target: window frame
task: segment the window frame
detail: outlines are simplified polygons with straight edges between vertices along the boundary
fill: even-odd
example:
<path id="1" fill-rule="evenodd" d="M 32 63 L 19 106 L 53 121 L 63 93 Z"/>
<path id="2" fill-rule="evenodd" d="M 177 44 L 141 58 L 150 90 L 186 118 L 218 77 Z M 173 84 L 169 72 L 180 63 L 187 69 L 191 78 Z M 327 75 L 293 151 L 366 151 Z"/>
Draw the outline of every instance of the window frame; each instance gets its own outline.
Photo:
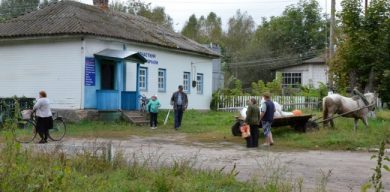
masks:
<path id="1" fill-rule="evenodd" d="M 138 82 L 139 80 L 138 84 L 139 84 L 138 86 L 140 91 L 147 91 L 148 89 L 148 68 L 146 67 L 140 67 L 139 70 L 139 78 Z M 142 76 L 146 76 L 144 77 L 145 79 L 145 83 L 144 81 L 145 87 L 141 87 L 141 73 L 142 69 L 143 70 L 145 71 L 145 75 L 142 75 Z"/>
<path id="2" fill-rule="evenodd" d="M 166 81 L 167 83 L 166 79 L 167 75 L 166 76 L 166 72 L 167 74 L 166 69 L 162 68 L 158 68 L 157 83 L 158 92 L 166 92 L 166 86 L 167 88 Z M 160 88 L 160 71 L 163 72 L 162 80 L 163 82 L 162 81 L 163 88 Z"/>
<path id="3" fill-rule="evenodd" d="M 302 72 L 282 72 L 282 87 L 285 88 L 291 87 L 292 88 L 300 88 L 298 87 L 302 85 Z"/>
<path id="4" fill-rule="evenodd" d="M 202 73 L 197 73 L 196 80 L 197 94 L 203 94 L 204 84 L 204 74 Z M 201 84 L 198 79 L 200 76 L 201 78 Z M 200 91 L 199 89 L 200 87 Z"/>
<path id="5" fill-rule="evenodd" d="M 191 92 L 191 73 L 186 71 L 184 72 L 183 73 L 183 92 L 184 92 L 188 94 Z M 186 85 L 186 79 L 184 78 L 187 73 L 188 77 L 188 82 Z M 188 90 L 186 89 L 188 86 Z"/>

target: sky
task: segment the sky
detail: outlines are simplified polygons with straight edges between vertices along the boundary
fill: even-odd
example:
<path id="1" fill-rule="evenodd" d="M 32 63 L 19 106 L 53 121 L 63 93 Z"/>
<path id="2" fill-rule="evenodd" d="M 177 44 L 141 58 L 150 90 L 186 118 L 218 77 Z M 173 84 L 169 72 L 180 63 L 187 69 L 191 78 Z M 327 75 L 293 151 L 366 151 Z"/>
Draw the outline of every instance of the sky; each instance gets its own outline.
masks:
<path id="1" fill-rule="evenodd" d="M 298 0 L 143 0 L 144 2 L 151 3 L 151 7 L 160 6 L 165 7 L 166 13 L 170 15 L 174 22 L 174 27 L 175 31 L 180 31 L 190 16 L 194 13 L 198 19 L 202 15 L 207 16 L 211 11 L 216 13 L 222 20 L 222 25 L 223 29 L 227 29 L 228 19 L 235 15 L 236 12 L 239 8 L 242 12 L 246 11 L 253 19 L 257 25 L 261 23 L 262 17 L 278 16 L 281 15 L 286 6 L 293 4 L 297 4 Z M 320 0 L 318 1 L 322 9 L 323 13 L 330 13 L 330 6 L 331 0 Z M 84 3 L 92 4 L 92 0 L 78 0 Z M 340 10 L 339 0 L 336 0 L 337 3 L 336 10 Z M 110 2 L 117 1 L 127 1 L 125 0 L 110 0 Z"/>

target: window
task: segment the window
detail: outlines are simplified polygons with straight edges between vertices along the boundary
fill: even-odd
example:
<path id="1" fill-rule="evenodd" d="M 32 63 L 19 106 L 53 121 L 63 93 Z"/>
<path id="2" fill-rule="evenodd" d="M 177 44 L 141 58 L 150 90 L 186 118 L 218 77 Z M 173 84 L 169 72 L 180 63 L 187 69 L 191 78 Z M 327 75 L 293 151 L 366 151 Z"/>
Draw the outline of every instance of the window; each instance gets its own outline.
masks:
<path id="1" fill-rule="evenodd" d="M 141 67 L 139 70 L 139 89 L 145 91 L 147 90 L 147 84 L 148 70 L 147 68 Z"/>
<path id="2" fill-rule="evenodd" d="M 158 69 L 158 91 L 161 92 L 166 92 L 166 69 Z"/>
<path id="3" fill-rule="evenodd" d="M 301 85 L 302 79 L 301 73 L 282 73 L 282 85 L 284 88 L 287 87 L 297 88 Z"/>
<path id="4" fill-rule="evenodd" d="M 190 72 L 184 72 L 183 77 L 183 91 L 187 93 L 190 93 L 190 80 L 191 82 L 190 77 Z"/>
<path id="5" fill-rule="evenodd" d="M 197 75 L 197 94 L 203 94 L 203 74 L 199 73 Z"/>

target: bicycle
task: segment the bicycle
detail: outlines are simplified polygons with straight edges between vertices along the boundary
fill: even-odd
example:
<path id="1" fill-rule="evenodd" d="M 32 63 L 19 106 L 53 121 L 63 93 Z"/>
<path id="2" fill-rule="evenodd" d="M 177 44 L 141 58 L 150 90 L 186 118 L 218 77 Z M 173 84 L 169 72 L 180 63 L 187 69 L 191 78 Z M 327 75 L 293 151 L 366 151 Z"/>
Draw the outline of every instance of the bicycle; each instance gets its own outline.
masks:
<path id="1" fill-rule="evenodd" d="M 144 94 L 139 96 L 140 98 L 140 112 L 143 114 L 147 113 L 146 112 L 146 106 L 149 100 Z"/>
<path id="2" fill-rule="evenodd" d="M 15 140 L 21 143 L 28 143 L 32 142 L 35 138 L 37 134 L 36 127 L 37 123 L 37 119 L 34 112 L 33 114 L 32 112 L 30 119 L 26 120 L 22 119 L 18 121 L 18 125 L 17 128 L 13 129 L 13 133 Z M 49 130 L 48 138 L 53 141 L 59 141 L 65 136 L 66 132 L 66 125 L 62 118 L 57 113 L 53 112 L 53 128 Z"/>

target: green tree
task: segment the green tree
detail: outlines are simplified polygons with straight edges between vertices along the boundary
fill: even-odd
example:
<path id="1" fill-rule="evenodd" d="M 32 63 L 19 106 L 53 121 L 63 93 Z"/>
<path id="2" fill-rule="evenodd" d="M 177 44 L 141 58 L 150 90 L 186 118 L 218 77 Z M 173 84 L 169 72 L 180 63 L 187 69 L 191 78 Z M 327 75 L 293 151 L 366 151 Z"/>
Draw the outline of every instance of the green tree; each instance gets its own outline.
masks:
<path id="1" fill-rule="evenodd" d="M 301 0 L 297 4 L 286 7 L 281 16 L 275 16 L 268 19 L 263 18 L 261 23 L 252 35 L 246 35 L 250 39 L 245 39 L 238 37 L 246 42 L 234 41 L 225 41 L 227 54 L 225 56 L 227 59 L 227 63 L 241 63 L 229 65 L 230 72 L 234 74 L 243 82 L 244 87 L 249 87 L 251 82 L 256 82 L 259 80 L 266 82 L 270 82 L 275 78 L 275 74 L 271 70 L 272 67 L 292 64 L 296 62 L 300 55 L 304 58 L 308 55 L 313 55 L 322 51 L 325 47 L 327 34 L 326 29 L 327 21 L 321 14 L 321 10 L 317 1 L 313 0 Z M 229 49 L 229 46 L 234 46 L 239 44 L 244 46 L 238 46 L 236 50 Z"/>
<path id="2" fill-rule="evenodd" d="M 241 60 L 241 56 L 242 50 L 244 50 L 252 39 L 254 32 L 254 22 L 252 17 L 246 12 L 242 13 L 239 9 L 233 17 L 229 19 L 228 24 L 228 30 L 224 37 L 223 42 L 224 47 L 226 51 L 226 55 L 225 56 L 228 62 L 235 62 Z"/>
<path id="3" fill-rule="evenodd" d="M 286 7 L 281 16 L 273 17 L 268 20 L 264 18 L 256 30 L 255 37 L 253 38 L 249 48 L 249 57 L 254 59 L 266 56 L 271 57 L 279 57 L 284 55 L 297 54 L 303 54 L 312 50 L 320 50 L 324 48 L 326 43 L 326 21 L 322 15 L 320 7 L 317 1 L 313 0 L 302 0 L 297 4 Z M 256 56 L 257 52 L 264 53 L 257 57 Z"/>
<path id="4" fill-rule="evenodd" d="M 221 45 L 222 41 L 222 25 L 221 18 L 217 16 L 214 12 L 210 12 L 206 17 L 202 15 L 198 20 L 194 14 L 189 17 L 189 19 L 184 26 L 181 32 L 181 34 L 202 44 L 215 43 Z"/>
<path id="5" fill-rule="evenodd" d="M 171 30 L 173 30 L 173 19 L 166 13 L 165 12 L 165 8 L 163 7 L 158 6 L 153 8 L 151 7 L 151 3 L 146 3 L 140 0 L 129 0 L 125 3 L 120 2 L 118 1 L 114 1 L 116 2 L 110 4 L 109 7 L 112 10 L 128 13 L 145 17 L 146 18 Z"/>
<path id="6" fill-rule="evenodd" d="M 252 95 L 258 96 L 259 95 L 260 95 L 265 92 L 269 92 L 269 88 L 266 85 L 262 80 L 260 80 L 256 83 L 257 82 L 252 82 L 251 86 L 252 90 Z"/>
<path id="7" fill-rule="evenodd" d="M 0 21 L 2 21 L 19 16 L 27 12 L 30 12 L 35 10 L 38 9 L 39 3 L 41 1 L 37 0 L 4 0 L 0 1 Z"/>
<path id="8" fill-rule="evenodd" d="M 341 34 L 339 38 L 339 43 L 335 58 L 332 63 L 331 68 L 336 77 L 335 79 L 339 89 L 344 89 L 348 87 L 352 88 L 357 86 L 368 91 L 378 90 L 383 82 L 384 71 L 390 69 L 390 33 L 389 20 L 390 2 L 386 0 L 372 0 L 367 10 L 364 13 L 360 0 L 344 0 L 341 4 L 344 10 L 340 13 L 341 25 Z M 385 94 L 381 88 L 380 90 L 382 95 Z"/>
<path id="9" fill-rule="evenodd" d="M 207 42 L 204 43 L 210 43 L 210 42 L 214 43 L 221 44 L 222 36 L 222 25 L 221 18 L 217 16 L 214 12 L 210 12 L 204 22 L 201 22 L 201 30 L 202 36 L 204 36 Z"/>
<path id="10" fill-rule="evenodd" d="M 145 17 L 169 29 L 173 30 L 173 20 L 169 15 L 165 13 L 165 8 L 163 7 L 156 7 L 152 9 L 150 7 L 142 7 L 138 13 L 138 15 Z"/>
<path id="11" fill-rule="evenodd" d="M 189 19 L 184 26 L 181 32 L 181 34 L 191 39 L 201 43 L 200 40 L 200 26 L 197 19 L 195 14 L 192 14 L 189 18 Z"/>

